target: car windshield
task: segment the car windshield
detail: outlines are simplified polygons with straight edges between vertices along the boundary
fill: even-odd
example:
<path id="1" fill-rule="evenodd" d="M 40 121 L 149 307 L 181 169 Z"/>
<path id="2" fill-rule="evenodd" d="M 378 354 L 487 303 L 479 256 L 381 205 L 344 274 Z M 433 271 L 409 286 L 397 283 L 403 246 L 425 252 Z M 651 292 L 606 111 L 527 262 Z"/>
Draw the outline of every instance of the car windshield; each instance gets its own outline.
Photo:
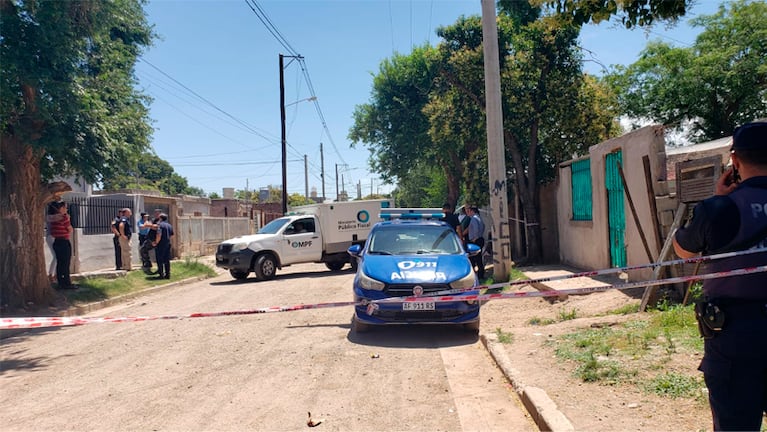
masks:
<path id="1" fill-rule="evenodd" d="M 261 228 L 258 232 L 260 234 L 276 234 L 284 225 L 291 220 L 288 218 L 279 218 L 270 222 Z"/>
<path id="2" fill-rule="evenodd" d="M 454 230 L 450 227 L 435 225 L 420 225 L 394 224 L 380 227 L 373 232 L 369 241 L 368 254 L 389 255 L 435 254 L 458 254 L 462 252 L 458 238 Z"/>

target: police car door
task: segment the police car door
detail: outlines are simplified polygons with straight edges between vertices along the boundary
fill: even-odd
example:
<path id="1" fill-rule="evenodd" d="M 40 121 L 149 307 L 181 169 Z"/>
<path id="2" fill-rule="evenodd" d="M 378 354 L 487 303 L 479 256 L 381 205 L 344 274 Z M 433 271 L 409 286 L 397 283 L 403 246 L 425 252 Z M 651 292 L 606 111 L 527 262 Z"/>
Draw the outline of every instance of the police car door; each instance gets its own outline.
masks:
<path id="1" fill-rule="evenodd" d="M 283 264 L 287 264 L 319 261 L 322 255 L 322 240 L 316 228 L 314 218 L 310 217 L 299 219 L 293 222 L 285 231 L 286 249 L 290 251 L 284 255 L 282 260 Z"/>

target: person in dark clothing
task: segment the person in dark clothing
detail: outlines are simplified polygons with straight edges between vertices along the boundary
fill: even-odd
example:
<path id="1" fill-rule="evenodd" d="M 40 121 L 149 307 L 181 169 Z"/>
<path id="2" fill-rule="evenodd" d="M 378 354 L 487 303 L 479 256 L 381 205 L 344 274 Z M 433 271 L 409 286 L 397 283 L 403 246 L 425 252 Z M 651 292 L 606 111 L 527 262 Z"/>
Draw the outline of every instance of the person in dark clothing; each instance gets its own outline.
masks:
<path id="1" fill-rule="evenodd" d="M 457 231 L 457 227 L 458 227 L 460 223 L 458 217 L 454 212 L 453 207 L 451 204 L 447 202 L 443 204 L 442 209 L 445 215 L 445 216 L 439 219 L 448 223 L 453 229 Z"/>
<path id="2" fill-rule="evenodd" d="M 54 241 L 53 246 L 56 256 L 56 273 L 57 285 L 59 289 L 72 289 L 77 288 L 72 285 L 70 277 L 70 269 L 72 250 L 70 239 L 73 230 L 71 225 L 66 203 L 62 202 L 56 202 L 52 207 L 56 210 L 56 214 L 49 214 L 47 218 Z"/>
<path id="3" fill-rule="evenodd" d="M 703 373 L 708 390 L 714 430 L 759 431 L 761 426 L 763 414 L 767 412 L 767 273 L 761 272 L 704 280 L 703 289 L 704 301 L 696 304 L 696 315 L 704 342 L 704 355 L 699 368 Z M 681 258 L 690 258 L 701 252 L 705 255 L 767 247 L 767 122 L 755 122 L 743 125 L 735 131 L 731 151 L 732 166 L 717 181 L 715 195 L 697 204 L 687 225 L 677 231 L 673 239 L 675 251 Z M 712 261 L 707 264 L 707 273 L 767 265 L 767 251 Z"/>
<path id="4" fill-rule="evenodd" d="M 115 254 L 115 266 L 116 270 L 122 270 L 122 253 L 120 245 L 120 238 L 119 225 L 122 219 L 122 210 L 119 210 L 117 215 L 114 219 L 111 224 L 111 230 L 113 234 L 113 242 Z"/>
<path id="5" fill-rule="evenodd" d="M 155 209 L 152 221 L 151 222 L 146 222 L 145 225 L 149 230 L 146 239 L 142 245 L 141 245 L 139 250 L 142 262 L 142 269 L 144 273 L 149 275 L 157 273 L 152 271 L 152 264 L 150 256 L 150 251 L 154 249 L 155 239 L 157 238 L 158 226 L 162 212 L 160 209 Z M 157 258 L 155 250 L 155 259 Z"/>
<path id="6" fill-rule="evenodd" d="M 157 230 L 157 235 L 153 243 L 155 248 L 158 268 L 158 278 L 170 279 L 171 238 L 174 234 L 172 225 L 167 222 L 168 216 L 164 213 L 160 215 L 160 221 Z"/>
<path id="7" fill-rule="evenodd" d="M 467 232 L 467 243 L 474 243 L 482 249 L 485 245 L 484 234 L 485 226 L 479 215 L 479 209 L 475 206 L 467 206 L 467 217 L 469 221 Z M 484 261 L 482 255 L 482 252 L 469 258 L 474 268 L 479 279 L 484 279 L 485 271 Z"/>

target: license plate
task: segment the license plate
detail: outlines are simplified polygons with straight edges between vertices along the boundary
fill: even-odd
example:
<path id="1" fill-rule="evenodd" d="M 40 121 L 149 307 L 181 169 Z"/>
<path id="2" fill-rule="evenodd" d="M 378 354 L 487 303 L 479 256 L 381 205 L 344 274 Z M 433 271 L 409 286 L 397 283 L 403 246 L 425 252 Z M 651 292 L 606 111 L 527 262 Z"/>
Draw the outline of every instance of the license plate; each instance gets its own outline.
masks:
<path id="1" fill-rule="evenodd" d="M 431 311 L 435 310 L 435 302 L 404 302 L 402 305 L 404 311 Z"/>

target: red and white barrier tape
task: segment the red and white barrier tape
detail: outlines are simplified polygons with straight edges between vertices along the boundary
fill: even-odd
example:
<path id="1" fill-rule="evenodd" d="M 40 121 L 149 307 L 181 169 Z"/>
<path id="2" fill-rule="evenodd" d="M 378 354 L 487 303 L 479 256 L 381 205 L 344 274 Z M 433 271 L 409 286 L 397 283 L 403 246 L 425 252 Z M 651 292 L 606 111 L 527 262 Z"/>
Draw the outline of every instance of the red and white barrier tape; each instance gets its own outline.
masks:
<path id="1" fill-rule="evenodd" d="M 758 273 L 767 271 L 767 265 L 738 269 L 706 274 L 694 275 L 647 281 L 640 281 L 620 284 L 547 291 L 459 295 L 423 296 L 398 297 L 376 300 L 370 303 L 413 302 L 423 301 L 440 302 L 463 301 L 486 301 L 499 299 L 545 297 L 556 297 L 562 295 L 573 295 L 607 291 L 613 289 L 622 290 L 634 288 L 687 282 Z M 72 326 L 97 323 L 137 322 L 159 320 L 175 320 L 179 319 L 244 315 L 339 307 L 363 304 L 351 301 L 349 302 L 337 302 L 268 307 L 249 310 L 230 311 L 176 315 L 132 317 L 44 317 L 0 318 L 0 330 Z M 485 287 L 476 287 L 471 290 L 477 290 L 509 286 L 517 283 L 493 284 Z M 698 257 L 697 259 L 711 260 L 714 255 L 707 257 Z M 580 275 L 593 274 L 600 272 L 585 272 Z M 744 254 L 740 252 L 723 255 Z M 546 278 L 542 280 L 555 280 L 555 278 Z M 689 260 L 675 260 L 683 263 Z M 569 275 L 560 279 L 565 279 L 573 276 Z M 532 283 L 528 280 L 519 283 Z M 651 264 L 656 266 L 661 264 Z"/>
<path id="2" fill-rule="evenodd" d="M 757 253 L 767 252 L 767 248 L 755 248 L 747 250 L 722 253 L 718 254 L 665 261 L 660 262 L 590 271 L 556 276 L 552 276 L 534 279 L 517 280 L 509 282 L 500 283 L 479 287 L 446 290 L 425 294 L 424 297 L 441 296 L 455 294 L 472 291 L 479 289 L 490 289 L 503 288 L 507 286 L 524 285 L 585 277 L 614 274 L 635 270 L 699 262 L 703 263 L 705 262 Z M 646 283 L 643 286 L 651 285 Z"/>

